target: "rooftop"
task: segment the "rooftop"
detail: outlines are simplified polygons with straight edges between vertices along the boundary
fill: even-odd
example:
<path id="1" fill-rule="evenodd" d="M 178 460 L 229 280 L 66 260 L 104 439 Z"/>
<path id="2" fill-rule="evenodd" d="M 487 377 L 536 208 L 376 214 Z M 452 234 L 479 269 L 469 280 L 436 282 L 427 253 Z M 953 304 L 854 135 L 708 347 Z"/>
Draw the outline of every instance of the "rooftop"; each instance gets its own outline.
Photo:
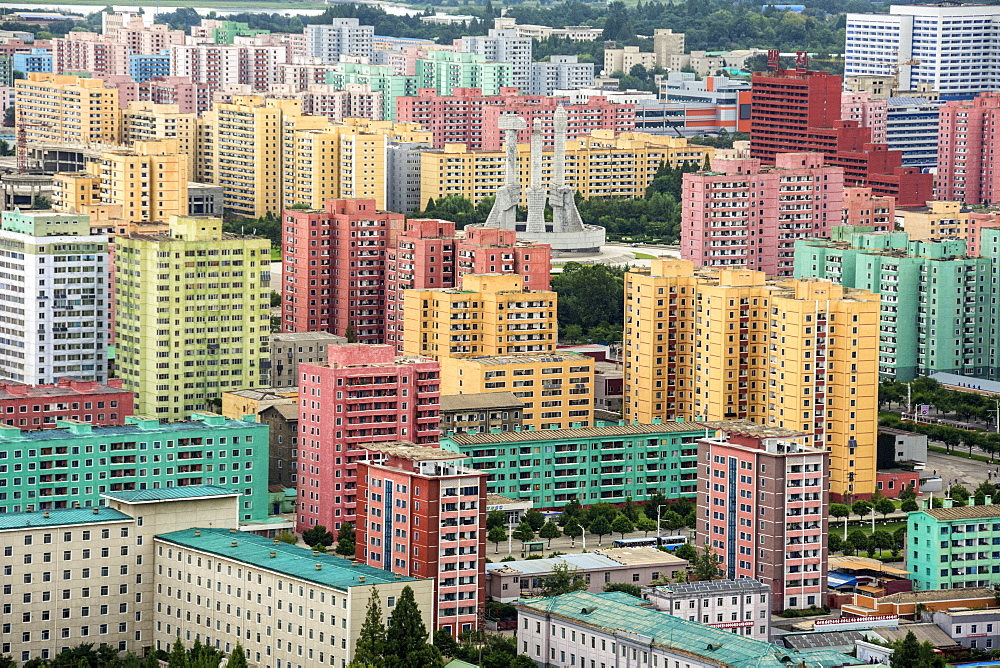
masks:
<path id="1" fill-rule="evenodd" d="M 959 589 L 946 589 L 900 592 L 879 598 L 879 603 L 910 604 L 956 600 L 965 600 L 987 598 L 994 599 L 994 590 L 987 588 L 963 588 Z"/>
<path id="2" fill-rule="evenodd" d="M 104 497 L 128 503 L 151 503 L 186 499 L 191 500 L 211 497 L 230 496 L 239 497 L 241 492 L 213 485 L 190 485 L 186 486 L 129 491 L 121 491 L 102 494 Z"/>
<path id="3" fill-rule="evenodd" d="M 316 341 L 326 341 L 332 339 L 341 341 L 347 343 L 347 338 L 335 335 L 325 332 L 313 332 L 276 333 L 271 335 L 271 342 L 293 342 Z"/>
<path id="4" fill-rule="evenodd" d="M 0 429 L 0 436 L 4 436 L 4 443 L 14 443 L 22 441 L 42 441 L 81 438 L 100 440 L 131 435 L 166 434 L 181 434 L 188 432 L 239 429 L 267 429 L 267 425 L 241 420 L 229 419 L 210 414 L 215 419 L 165 423 L 160 423 L 156 418 L 142 418 L 136 416 L 141 423 L 97 427 L 75 421 L 64 420 L 60 423 L 71 423 L 85 428 L 80 432 L 75 434 L 72 428 L 60 428 L 23 432 L 19 434 L 6 434 L 14 428 Z"/>
<path id="5" fill-rule="evenodd" d="M 986 518 L 1000 518 L 1000 504 L 991 504 L 989 505 L 970 506 L 931 509 L 921 509 L 922 512 L 938 520 L 944 521 L 961 520 L 974 520 Z"/>
<path id="6" fill-rule="evenodd" d="M 468 394 L 444 395 L 440 396 L 440 412 L 449 412 L 461 410 L 469 410 L 503 408 L 523 408 L 523 402 L 511 392 L 489 392 Z"/>
<path id="7" fill-rule="evenodd" d="M 582 354 L 574 353 L 551 352 L 543 354 L 531 355 L 521 354 L 486 356 L 481 356 L 461 358 L 463 362 L 471 362 L 486 365 L 524 364 L 541 363 L 550 362 L 554 363 L 566 361 L 593 362 L 592 358 Z"/>
<path id="8" fill-rule="evenodd" d="M 77 381 L 73 379 L 61 379 L 59 383 L 39 385 L 26 385 L 10 381 L 0 382 L 0 400 L 23 398 L 36 398 L 89 395 L 100 394 L 121 394 L 128 391 L 120 387 L 89 381 Z"/>
<path id="9" fill-rule="evenodd" d="M 270 388 L 246 389 L 236 390 L 224 393 L 229 395 L 258 401 L 265 400 L 283 400 L 294 401 L 298 399 L 299 387 L 287 387 L 285 388 Z"/>
<path id="10" fill-rule="evenodd" d="M 690 621 L 653 609 L 628 605 L 617 600 L 605 598 L 586 592 L 574 592 L 566 595 L 524 603 L 521 607 L 534 612 L 553 615 L 589 626 L 614 632 L 623 637 L 638 638 L 659 647 L 702 659 L 707 662 L 737 668 L 781 668 L 796 664 L 802 668 L 831 668 L 836 666 L 861 664 L 859 660 L 832 650 L 801 651 L 791 650 L 769 643 Z"/>
<path id="11" fill-rule="evenodd" d="M 473 445 L 482 444 L 549 440 L 602 438 L 619 436 L 626 437 L 665 433 L 693 433 L 724 429 L 730 422 L 705 422 L 684 421 L 647 425 L 632 425 L 597 427 L 536 430 L 529 430 L 484 434 L 454 434 L 445 438 L 459 445 Z"/>
<path id="12" fill-rule="evenodd" d="M 916 624 L 904 624 L 896 628 L 878 627 L 869 631 L 888 642 L 902 641 L 909 632 L 913 632 L 919 643 L 929 642 L 936 647 L 953 647 L 959 644 L 935 623 L 920 623 Z"/>
<path id="13" fill-rule="evenodd" d="M 738 593 L 746 589 L 757 589 L 768 586 L 752 578 L 741 578 L 733 580 L 724 579 L 720 580 L 702 581 L 676 583 L 655 587 L 659 590 L 682 595 Z"/>
<path id="14" fill-rule="evenodd" d="M 803 435 L 803 432 L 799 431 L 790 430 L 780 427 L 769 425 L 763 425 L 746 420 L 733 420 L 723 423 L 727 426 L 720 426 L 720 429 L 727 432 L 750 436 L 758 438 L 791 438 Z"/>
<path id="15" fill-rule="evenodd" d="M 873 571 L 883 574 L 900 576 L 906 579 L 910 572 L 884 563 L 876 559 L 854 556 L 829 556 L 828 567 L 830 571 L 838 570 L 851 572 L 858 571 Z"/>
<path id="16" fill-rule="evenodd" d="M 795 650 L 810 650 L 822 648 L 845 647 L 855 647 L 855 640 L 864 640 L 865 636 L 861 631 L 849 630 L 847 631 L 815 632 L 788 634 L 781 636 L 781 641 L 788 647 Z"/>
<path id="17" fill-rule="evenodd" d="M 21 530 L 32 527 L 48 527 L 89 524 L 108 522 L 131 521 L 132 517 L 118 511 L 102 507 L 96 508 L 79 508 L 38 512 L 0 513 L 0 531 L 15 530 Z"/>
<path id="18" fill-rule="evenodd" d="M 299 411 L 299 407 L 297 403 L 276 403 L 269 406 L 259 413 L 262 415 L 269 410 L 273 410 L 277 412 L 286 420 L 298 420 Z"/>
<path id="19" fill-rule="evenodd" d="M 628 566 L 653 565 L 663 565 L 682 567 L 687 565 L 687 561 L 672 554 L 654 547 L 646 546 L 594 549 L 593 554 L 607 557 L 620 564 Z"/>
<path id="20" fill-rule="evenodd" d="M 431 461 L 464 459 L 466 456 L 459 453 L 443 450 L 437 447 L 422 445 L 417 445 L 411 442 L 400 441 L 364 444 L 364 450 L 402 457 L 416 461 Z"/>
<path id="21" fill-rule="evenodd" d="M 487 506 L 501 506 L 526 504 L 530 508 L 532 504 L 530 500 L 524 499 L 513 499 L 497 494 L 486 494 L 486 500 Z"/>
<path id="22" fill-rule="evenodd" d="M 591 553 L 583 553 L 579 554 L 568 554 L 557 557 L 539 559 L 492 563 L 486 563 L 486 572 L 500 574 L 547 574 L 553 572 L 555 567 L 565 564 L 572 568 L 583 570 L 617 568 L 623 564 L 608 557 Z"/>
<path id="23" fill-rule="evenodd" d="M 235 533 L 222 529 L 201 528 L 184 530 L 158 535 L 157 540 L 204 552 L 286 576 L 294 577 L 345 592 L 349 587 L 375 585 L 396 581 L 413 582 L 415 578 L 400 576 L 334 555 L 316 554 L 305 548 L 291 545 L 246 532 Z"/>

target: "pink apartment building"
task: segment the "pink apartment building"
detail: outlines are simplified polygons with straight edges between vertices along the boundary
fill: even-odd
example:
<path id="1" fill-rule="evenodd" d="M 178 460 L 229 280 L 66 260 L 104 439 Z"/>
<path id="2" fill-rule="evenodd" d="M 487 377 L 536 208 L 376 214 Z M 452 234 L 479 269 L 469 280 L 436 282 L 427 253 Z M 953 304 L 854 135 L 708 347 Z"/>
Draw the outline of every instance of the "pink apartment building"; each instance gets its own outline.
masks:
<path id="1" fill-rule="evenodd" d="M 417 96 L 397 98 L 397 122 L 418 122 L 433 135 L 434 148 L 441 148 L 447 143 L 462 143 L 472 150 L 500 150 L 503 144 L 503 136 L 498 126 L 499 114 L 517 114 L 527 122 L 527 128 L 519 133 L 519 143 L 529 143 L 534 119 L 537 115 L 543 122 L 543 144 L 553 146 L 553 113 L 561 102 L 568 114 L 567 130 L 569 138 L 588 135 L 594 130 L 611 130 L 617 133 L 635 130 L 635 105 L 612 103 L 602 96 L 591 97 L 586 104 L 569 104 L 569 99 L 519 94 L 516 87 L 501 88 L 500 95 L 483 95 L 480 88 L 455 88 L 452 95 L 438 95 L 434 89 L 420 89 Z"/>
<path id="2" fill-rule="evenodd" d="M 127 75 L 104 76 L 105 85 L 119 89 L 119 108 L 126 108 L 131 101 L 151 101 L 158 104 L 177 104 L 181 113 L 200 113 L 211 108 L 211 92 L 207 85 L 195 83 L 184 77 L 156 77 L 143 82 L 135 82 Z"/>
<path id="3" fill-rule="evenodd" d="M 70 72 L 85 72 L 98 76 L 129 75 L 128 44 L 91 32 L 70 32 L 65 37 L 53 39 L 53 73 L 60 74 Z"/>
<path id="4" fill-rule="evenodd" d="M 385 332 L 386 291 L 386 254 L 394 231 L 403 228 L 404 215 L 376 210 L 375 200 L 326 200 L 324 210 L 284 210 L 282 282 L 282 332 L 324 331 L 344 337 L 351 325 L 358 342 L 383 343 Z"/>
<path id="5" fill-rule="evenodd" d="M 286 48 L 282 46 L 189 44 L 171 46 L 170 75 L 176 77 L 186 77 L 195 83 L 206 84 L 212 91 L 223 89 L 231 85 L 246 84 L 257 90 L 266 90 L 272 83 L 278 83 L 278 66 L 286 62 Z"/>
<path id="6" fill-rule="evenodd" d="M 938 170 L 936 182 L 935 196 L 938 200 L 961 201 L 971 205 L 1000 203 L 1000 178 L 995 177 L 994 170 L 1000 170 L 1000 162 L 995 162 L 995 156 L 1000 156 L 1000 130 L 996 127 L 1000 117 L 1000 92 L 981 93 L 973 100 L 958 100 L 948 101 L 940 107 L 938 138 Z"/>
<path id="7" fill-rule="evenodd" d="M 681 257 L 702 266 L 744 265 L 772 276 L 792 276 L 794 243 L 797 238 L 826 237 L 830 227 L 841 223 L 844 174 L 842 168 L 824 166 L 824 155 L 817 153 L 780 153 L 775 156 L 775 166 L 762 166 L 760 159 L 717 160 L 712 171 L 684 174 L 681 219 Z"/>
<path id="8" fill-rule="evenodd" d="M 857 121 L 859 127 L 871 128 L 871 144 L 886 144 L 888 99 L 884 98 L 874 98 L 870 92 L 860 92 L 844 91 L 841 96 L 841 120 Z"/>
<path id="9" fill-rule="evenodd" d="M 407 289 L 437 289 L 455 287 L 463 274 L 514 274 L 522 277 L 524 286 L 531 290 L 548 290 L 550 285 L 551 249 L 549 245 L 517 240 L 515 231 L 477 226 L 466 227 L 463 234 L 455 231 L 455 223 L 447 220 L 406 220 L 403 229 L 395 235 L 389 246 L 386 265 L 386 342 L 402 347 L 403 337 L 403 291 Z"/>
<path id="10" fill-rule="evenodd" d="M 895 197 L 874 195 L 871 188 L 851 187 L 844 187 L 843 192 L 843 212 L 842 223 L 846 225 L 860 225 L 873 227 L 875 231 L 892 231 L 895 227 Z"/>
<path id="11" fill-rule="evenodd" d="M 53 384 L 27 385 L 11 382 L 0 383 L 0 422 L 26 430 L 34 430 L 57 427 L 57 421 L 69 419 L 87 422 L 97 426 L 124 425 L 126 416 L 134 415 L 134 392 L 122 389 L 122 379 L 111 379 L 105 384 L 66 377 Z"/>
<path id="12" fill-rule="evenodd" d="M 812 445 L 812 435 L 747 423 L 746 428 L 732 430 L 720 437 L 700 439 L 698 449 L 698 505 L 697 540 L 699 545 L 708 544 L 721 559 L 720 567 L 727 579 L 754 578 L 770 586 L 772 612 L 823 605 L 827 574 L 828 452 Z"/>
<path id="13" fill-rule="evenodd" d="M 386 345 L 347 344 L 330 346 L 325 365 L 299 364 L 298 513 L 298 531 L 319 525 L 336 530 L 342 522 L 354 522 L 357 505 L 358 460 L 367 458 L 366 444 L 404 440 L 421 444 L 436 443 L 439 437 L 440 407 L 440 367 L 436 361 L 418 356 L 397 357 L 395 347 Z"/>
<path id="14" fill-rule="evenodd" d="M 407 576 L 433 579 L 435 583 L 433 617 L 436 629 L 446 630 L 455 637 L 478 628 L 478 610 L 485 604 L 486 516 L 486 473 L 462 465 L 463 455 L 425 446 L 396 442 L 371 445 L 372 461 L 358 461 L 358 489 L 356 559 L 371 566 Z"/>

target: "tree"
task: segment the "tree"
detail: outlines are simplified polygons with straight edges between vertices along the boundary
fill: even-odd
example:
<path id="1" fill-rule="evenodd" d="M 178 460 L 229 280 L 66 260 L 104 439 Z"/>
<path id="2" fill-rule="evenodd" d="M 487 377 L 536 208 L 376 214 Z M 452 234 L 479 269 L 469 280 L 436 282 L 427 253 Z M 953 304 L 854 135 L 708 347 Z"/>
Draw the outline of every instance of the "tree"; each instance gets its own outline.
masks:
<path id="1" fill-rule="evenodd" d="M 438 648 L 442 655 L 448 657 L 455 657 L 458 651 L 459 646 L 450 632 L 444 629 L 438 629 L 433 635 L 433 645 Z"/>
<path id="2" fill-rule="evenodd" d="M 353 321 L 349 321 L 347 327 L 345 331 L 345 336 L 347 343 L 357 343 L 358 339 Z"/>
<path id="3" fill-rule="evenodd" d="M 890 664 L 891 668 L 915 668 L 919 666 L 921 657 L 920 648 L 920 644 L 912 631 L 908 631 L 906 635 L 899 645 L 894 651 L 890 659 Z"/>
<path id="4" fill-rule="evenodd" d="M 365 618 L 357 638 L 353 663 L 363 666 L 368 666 L 372 668 L 381 668 L 384 664 L 382 660 L 386 639 L 386 630 L 382 620 L 381 606 L 377 588 L 373 587 L 371 591 Z"/>
<path id="5" fill-rule="evenodd" d="M 970 495 L 969 490 L 961 484 L 954 484 L 949 489 L 949 496 L 960 505 L 966 505 Z"/>
<path id="6" fill-rule="evenodd" d="M 641 599 L 642 597 L 642 591 L 640 586 L 629 583 L 606 583 L 603 588 L 603 592 L 622 592 Z"/>
<path id="7" fill-rule="evenodd" d="M 440 651 L 432 645 L 427 644 L 428 633 L 415 600 L 413 589 L 408 584 L 403 589 L 389 620 L 386 632 L 383 656 L 385 665 L 394 668 L 440 668 L 443 664 Z"/>
<path id="8" fill-rule="evenodd" d="M 333 545 L 334 541 L 334 534 L 326 529 L 325 525 L 319 525 L 305 530 L 302 534 L 302 538 L 306 545 L 314 548 L 319 545 L 326 547 Z M 343 535 L 343 526 L 340 533 Z"/>
<path id="9" fill-rule="evenodd" d="M 541 584 L 540 595 L 546 597 L 556 596 L 576 591 L 582 591 L 588 589 L 588 583 L 584 575 L 578 573 L 576 568 L 565 562 L 554 565 L 552 573 L 544 578 Z"/>
<path id="10" fill-rule="evenodd" d="M 901 504 L 900 510 L 907 513 L 912 512 L 919 510 L 919 506 L 917 502 L 913 499 L 905 499 Z"/>
<path id="11" fill-rule="evenodd" d="M 545 518 L 538 510 L 531 508 L 525 512 L 522 521 L 527 523 L 534 532 L 538 532 L 545 523 Z"/>
<path id="12" fill-rule="evenodd" d="M 349 558 L 355 556 L 356 550 L 356 536 L 353 525 L 343 521 L 337 535 L 337 545 L 335 549 L 336 554 Z"/>
<path id="13" fill-rule="evenodd" d="M 582 327 L 578 324 L 569 324 L 562 328 L 561 329 L 561 337 L 565 342 L 573 344 L 578 343 L 583 337 L 584 333 Z M 3 150 L 2 144 L 0 144 L 0 151 Z M 0 155 L 4 155 L 1 152 Z"/>
<path id="14" fill-rule="evenodd" d="M 506 514 L 500 510 L 492 510 L 488 512 L 486 520 L 486 528 L 491 529 L 497 526 L 502 527 L 506 527 L 508 523 L 507 521 Z"/>
<path id="15" fill-rule="evenodd" d="M 859 529 L 854 529 L 847 538 L 846 542 L 850 544 L 855 552 L 860 552 L 867 551 L 869 544 L 869 536 Z"/>
<path id="16" fill-rule="evenodd" d="M 644 515 L 642 515 L 636 524 L 636 529 L 644 532 L 644 536 L 648 537 L 648 532 L 657 530 L 657 524 L 655 520 L 650 519 Z"/>
<path id="17" fill-rule="evenodd" d="M 246 653 L 241 643 L 237 642 L 226 663 L 226 668 L 248 668 Z"/>
<path id="18" fill-rule="evenodd" d="M 495 545 L 495 553 L 499 553 L 499 544 L 502 542 L 507 541 L 509 537 L 505 528 L 502 526 L 494 526 L 488 530 L 487 540 Z"/>
<path id="19" fill-rule="evenodd" d="M 617 533 L 621 534 L 622 538 L 624 538 L 625 534 L 635 532 L 635 527 L 631 520 L 622 513 L 615 518 L 611 525 L 612 530 Z"/>
<path id="20" fill-rule="evenodd" d="M 841 551 L 843 547 L 843 540 L 839 534 L 835 533 L 831 533 L 828 537 L 828 552 L 832 553 Z"/>
<path id="21" fill-rule="evenodd" d="M 599 546 L 603 545 L 602 544 L 603 535 L 607 535 L 611 533 L 613 529 L 611 523 L 603 516 L 599 516 L 593 520 L 589 527 L 590 533 L 597 535 L 599 540 Z"/>
<path id="22" fill-rule="evenodd" d="M 284 543 L 294 545 L 297 543 L 297 539 L 294 533 L 288 530 L 283 530 L 277 535 L 276 539 Z"/>
<path id="23" fill-rule="evenodd" d="M 522 521 L 514 531 L 512 536 L 523 543 L 533 540 L 535 538 L 535 534 L 530 524 L 524 521 Z"/>
<path id="24" fill-rule="evenodd" d="M 888 550 L 892 548 L 894 543 L 894 539 L 892 533 L 883 529 L 873 532 L 869 540 L 869 550 L 873 552 L 876 550 L 880 551 L 884 550 Z"/>
<path id="25" fill-rule="evenodd" d="M 31 208 L 35 210 L 46 210 L 51 209 L 51 200 L 49 197 L 42 195 L 36 195 L 33 199 Z"/>
<path id="26" fill-rule="evenodd" d="M 829 506 L 829 514 L 833 517 L 840 519 L 840 518 L 844 519 L 844 534 L 843 538 L 846 539 L 847 535 L 847 520 L 851 513 L 851 508 L 845 504 L 835 503 L 831 503 Z"/>
<path id="27" fill-rule="evenodd" d="M 562 527 L 565 526 L 570 518 L 579 518 L 583 512 L 580 503 L 574 497 L 570 502 L 563 506 L 562 511 L 557 520 L 557 524 Z"/>
<path id="28" fill-rule="evenodd" d="M 874 507 L 870 502 L 862 500 L 854 502 L 851 507 L 853 512 L 863 517 L 871 513 L 872 517 L 872 526 L 874 531 Z"/>
<path id="29" fill-rule="evenodd" d="M 677 557 L 688 561 L 689 565 L 693 566 L 698 557 L 697 549 L 689 543 L 684 543 L 675 550 L 674 553 Z"/>
<path id="30" fill-rule="evenodd" d="M 637 522 L 639 518 L 638 510 L 635 506 L 631 496 L 626 496 L 625 504 L 621 511 L 621 514 L 628 518 L 633 524 Z"/>
<path id="31" fill-rule="evenodd" d="M 705 581 L 717 579 L 720 575 L 720 571 L 719 566 L 721 562 L 719 557 L 706 542 L 694 563 L 694 579 L 698 581 Z"/>
<path id="32" fill-rule="evenodd" d="M 562 530 L 563 534 L 571 538 L 571 546 L 575 548 L 575 542 L 576 538 L 582 536 L 584 530 L 580 526 L 575 518 L 570 518 L 566 523 Z"/>
<path id="33" fill-rule="evenodd" d="M 882 497 L 884 498 L 878 500 L 874 507 L 874 510 L 883 515 L 884 521 L 887 517 L 887 515 L 896 511 L 895 504 L 890 499 Z"/>
<path id="34" fill-rule="evenodd" d="M 182 643 L 179 634 L 174 643 L 168 656 L 168 668 L 189 668 L 188 655 L 187 651 Z"/>
<path id="35" fill-rule="evenodd" d="M 543 524 L 539 532 L 539 537 L 548 540 L 547 547 L 551 547 L 551 539 L 560 537 L 562 533 L 557 525 L 553 521 L 549 520 Z"/>

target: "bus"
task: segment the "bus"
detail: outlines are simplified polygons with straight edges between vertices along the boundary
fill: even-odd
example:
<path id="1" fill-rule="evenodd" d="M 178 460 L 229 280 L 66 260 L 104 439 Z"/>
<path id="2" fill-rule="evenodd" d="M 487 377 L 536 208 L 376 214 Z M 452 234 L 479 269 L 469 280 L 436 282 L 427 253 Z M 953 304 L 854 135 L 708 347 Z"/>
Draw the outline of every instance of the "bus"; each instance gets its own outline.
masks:
<path id="1" fill-rule="evenodd" d="M 672 551 L 683 545 L 688 543 L 688 537 L 681 535 L 671 535 L 655 537 L 615 539 L 611 546 L 616 548 L 625 547 L 639 547 L 644 546 L 661 547 L 666 549 Z"/>

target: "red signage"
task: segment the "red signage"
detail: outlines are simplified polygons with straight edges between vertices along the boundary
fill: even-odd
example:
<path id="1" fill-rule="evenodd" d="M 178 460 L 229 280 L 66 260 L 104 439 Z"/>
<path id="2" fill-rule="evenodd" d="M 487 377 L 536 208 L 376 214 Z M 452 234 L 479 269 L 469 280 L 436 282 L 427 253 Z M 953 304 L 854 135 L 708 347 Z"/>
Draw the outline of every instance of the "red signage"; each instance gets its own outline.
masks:
<path id="1" fill-rule="evenodd" d="M 805 52 L 797 52 L 795 62 L 796 71 L 801 72 L 805 72 L 808 67 L 808 54 Z"/>
<path id="2" fill-rule="evenodd" d="M 770 49 L 767 53 L 767 63 L 768 67 L 774 69 L 778 69 L 780 64 L 780 54 L 779 50 L 775 49 Z"/>
<path id="3" fill-rule="evenodd" d="M 739 622 L 732 622 L 724 623 L 708 624 L 715 628 L 727 628 L 748 627 L 752 627 L 754 623 L 753 621 L 741 621 Z"/>

